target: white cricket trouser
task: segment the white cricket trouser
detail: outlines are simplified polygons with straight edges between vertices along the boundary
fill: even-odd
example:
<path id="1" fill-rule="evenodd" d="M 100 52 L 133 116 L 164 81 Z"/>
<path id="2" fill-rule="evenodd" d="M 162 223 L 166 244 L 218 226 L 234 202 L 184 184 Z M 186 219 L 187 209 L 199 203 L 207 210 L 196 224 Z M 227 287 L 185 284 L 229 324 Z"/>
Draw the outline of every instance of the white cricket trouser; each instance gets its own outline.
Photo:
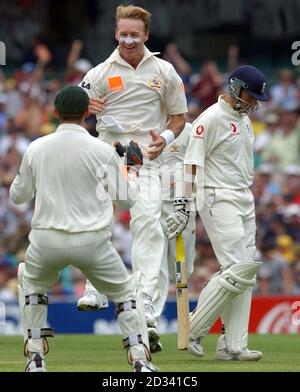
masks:
<path id="1" fill-rule="evenodd" d="M 205 203 L 203 208 L 199 213 L 208 235 L 217 258 L 221 266 L 225 268 L 235 263 L 254 261 L 256 248 L 255 244 L 256 230 L 254 198 L 250 189 L 244 189 L 236 190 L 213 188 L 205 188 Z M 222 319 L 225 325 L 226 341 L 228 350 L 237 352 L 247 346 L 248 334 L 248 326 L 251 303 L 252 290 L 248 289 L 233 299 L 225 308 L 222 313 Z"/>
<path id="2" fill-rule="evenodd" d="M 176 239 L 168 240 L 167 228 L 166 223 L 166 219 L 174 210 L 174 202 L 165 200 L 162 204 L 161 223 L 163 228 L 165 241 L 164 242 L 164 251 L 160 271 L 158 287 L 154 300 L 154 306 L 156 314 L 156 320 L 158 321 L 163 311 L 168 295 L 169 283 L 175 283 L 176 257 Z M 195 257 L 195 224 L 196 212 L 191 211 L 190 217 L 186 227 L 182 234 L 184 241 L 184 247 L 187 279 L 192 274 Z"/>
<path id="3" fill-rule="evenodd" d="M 250 189 L 235 190 L 214 188 L 205 188 L 205 200 L 204 207 L 199 212 L 199 214 L 209 237 L 216 256 L 222 267 L 227 267 L 234 263 L 245 262 L 254 260 L 256 228 L 254 198 Z"/>
<path id="4" fill-rule="evenodd" d="M 34 294 L 45 294 L 53 287 L 59 276 L 59 271 L 68 265 L 72 265 L 82 271 L 92 283 L 98 291 L 102 292 L 110 299 L 116 303 L 122 303 L 136 299 L 136 283 L 134 277 L 128 273 L 120 257 L 110 242 L 111 233 L 107 230 L 103 230 L 96 232 L 90 232 L 74 234 L 65 233 L 54 230 L 33 230 L 30 235 L 30 244 L 27 250 L 25 260 L 25 270 L 19 278 L 19 284 L 24 296 Z M 120 313 L 118 319 L 119 324 L 124 337 L 141 334 L 147 329 L 144 317 L 134 308 Z M 47 312 L 47 305 L 24 305 L 22 310 L 25 335 L 24 339 L 28 338 L 26 332 L 28 328 L 46 328 Z M 41 339 L 29 339 L 29 351 L 41 351 Z M 22 304 L 22 297 L 19 302 Z"/>
<path id="5" fill-rule="evenodd" d="M 162 200 L 161 199 L 161 183 L 159 166 L 154 164 L 144 164 L 139 172 L 139 185 L 140 189 L 139 196 L 134 205 L 130 210 L 131 216 L 130 226 L 132 233 L 132 265 L 133 271 L 140 271 L 141 275 L 141 280 L 144 292 L 153 297 L 158 284 L 160 267 L 163 254 L 164 244 L 164 236 L 160 221 Z"/>

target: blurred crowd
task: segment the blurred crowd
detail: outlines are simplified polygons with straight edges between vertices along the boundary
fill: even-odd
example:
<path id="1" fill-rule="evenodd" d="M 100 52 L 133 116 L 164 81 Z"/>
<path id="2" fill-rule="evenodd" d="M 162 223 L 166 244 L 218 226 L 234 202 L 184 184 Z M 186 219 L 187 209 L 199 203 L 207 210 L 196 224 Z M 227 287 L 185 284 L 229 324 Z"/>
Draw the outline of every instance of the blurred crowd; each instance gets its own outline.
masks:
<path id="1" fill-rule="evenodd" d="M 252 118 L 256 136 L 255 145 L 255 176 L 253 188 L 256 204 L 258 233 L 257 240 L 257 259 L 264 262 L 259 272 L 255 294 L 260 295 L 300 294 L 300 77 L 293 69 L 281 69 L 278 74 L 276 81 L 270 88 L 271 100 Z M 78 84 L 92 65 L 88 60 L 80 57 L 83 45 L 79 39 L 72 42 L 63 73 L 51 66 L 52 52 L 46 45 L 36 40 L 33 45 L 30 61 L 25 61 L 21 67 L 6 75 L 6 67 L 0 68 L 0 300 L 16 299 L 17 286 L 16 275 L 18 263 L 24 260 L 33 208 L 33 203 L 16 206 L 8 198 L 9 187 L 15 176 L 25 151 L 30 142 L 54 131 L 58 123 L 53 113 L 53 100 L 60 88 L 66 84 Z M 175 43 L 168 43 L 162 57 L 172 63 L 184 81 L 189 108 L 188 121 L 192 122 L 200 113 L 216 101 L 218 96 L 226 87 L 226 81 L 231 71 L 241 63 L 237 46 L 228 47 L 227 66 L 226 72 L 221 72 L 216 61 L 205 61 L 198 72 L 184 59 Z M 213 251 L 200 219 L 197 217 L 196 248 L 196 257 L 194 271 L 190 279 L 190 295 L 197 296 L 203 285 L 219 268 Z M 130 259 L 131 235 L 129 227 L 130 213 L 115 209 L 113 229 L 113 243 L 129 270 L 131 265 Z M 83 292 L 85 279 L 77 269 L 66 268 L 52 291 L 53 296 L 72 295 L 80 296 Z M 92 115 L 86 122 L 86 126 L 92 136 L 97 136 L 95 129 L 95 119 Z M 174 288 L 170 287 L 170 295 L 174 292 Z"/>

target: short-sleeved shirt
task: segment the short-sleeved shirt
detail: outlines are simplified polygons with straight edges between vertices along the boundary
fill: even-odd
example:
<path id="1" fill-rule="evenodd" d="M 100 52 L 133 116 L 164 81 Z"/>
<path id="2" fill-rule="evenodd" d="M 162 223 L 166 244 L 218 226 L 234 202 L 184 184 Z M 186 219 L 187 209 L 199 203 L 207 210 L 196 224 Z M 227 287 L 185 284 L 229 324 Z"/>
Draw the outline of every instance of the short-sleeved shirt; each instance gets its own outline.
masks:
<path id="1" fill-rule="evenodd" d="M 124 167 L 119 157 L 112 147 L 93 137 L 81 126 L 74 124 L 61 124 L 54 133 L 37 139 L 30 144 L 23 158 L 20 169 L 10 188 L 10 195 L 13 201 L 19 204 L 30 200 L 35 196 L 35 209 L 31 224 L 33 229 L 52 229 L 65 231 L 71 233 L 76 233 L 102 230 L 111 226 L 113 214 L 112 200 L 122 208 L 129 209 L 134 203 L 134 197 L 135 183 L 127 181 L 124 172 Z M 133 199 L 130 199 L 129 195 L 133 195 Z"/>
<path id="2" fill-rule="evenodd" d="M 209 187 L 233 189 L 247 188 L 252 185 L 253 179 L 253 149 L 254 135 L 250 120 L 248 116 L 235 110 L 220 96 L 217 103 L 216 103 L 206 110 L 194 121 L 189 143 L 184 160 L 185 164 L 197 165 L 204 168 L 204 186 Z"/>
<path id="3" fill-rule="evenodd" d="M 80 84 L 91 97 L 106 98 L 105 110 L 97 115 L 97 130 L 101 139 L 111 145 L 116 139 L 125 142 L 133 138 L 142 145 L 148 146 L 152 139 L 149 133 L 152 129 L 160 133 L 166 129 L 166 123 L 167 115 L 187 113 L 186 98 L 182 81 L 172 65 L 166 61 L 158 58 L 144 46 L 144 57 L 135 69 L 121 57 L 117 48 L 108 59 L 89 71 Z M 120 131 L 114 126 L 108 127 L 104 120 L 105 116 L 112 116 L 126 132 Z"/>

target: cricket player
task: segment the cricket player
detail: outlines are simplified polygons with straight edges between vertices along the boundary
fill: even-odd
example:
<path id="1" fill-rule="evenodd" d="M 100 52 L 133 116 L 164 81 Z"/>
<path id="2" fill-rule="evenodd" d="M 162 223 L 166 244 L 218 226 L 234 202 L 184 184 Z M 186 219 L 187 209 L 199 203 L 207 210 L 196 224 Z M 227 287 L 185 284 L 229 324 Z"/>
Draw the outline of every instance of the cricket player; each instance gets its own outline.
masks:
<path id="1" fill-rule="evenodd" d="M 168 231 L 166 221 L 167 217 L 171 214 L 174 208 L 174 197 L 175 199 L 174 189 L 176 174 L 177 170 L 183 171 L 183 162 L 185 154 L 189 141 L 192 128 L 192 124 L 186 123 L 184 130 L 181 133 L 170 145 L 165 148 L 162 154 L 164 164 L 161 166 L 162 188 L 162 200 L 161 222 L 163 229 L 165 239 L 163 256 L 161 264 L 159 279 L 158 288 L 154 297 L 154 306 L 156 313 L 156 321 L 152 328 L 148 328 L 150 350 L 151 354 L 162 350 L 162 345 L 159 339 L 158 328 L 159 320 L 164 308 L 168 295 L 169 287 L 170 283 L 175 283 L 176 255 L 176 239 L 168 240 Z M 187 225 L 183 233 L 187 278 L 192 274 L 195 257 L 195 221 L 196 215 L 195 211 L 191 211 Z"/>
<path id="2" fill-rule="evenodd" d="M 164 246 L 164 236 L 160 221 L 161 213 L 161 188 L 160 167 L 162 163 L 161 153 L 180 133 L 185 126 L 187 107 L 183 84 L 181 79 L 171 64 L 154 56 L 158 53 L 151 53 L 144 44 L 148 40 L 151 14 L 143 8 L 130 5 L 117 7 L 115 37 L 119 44 L 117 48 L 108 59 L 89 71 L 80 85 L 88 94 L 90 98 L 90 111 L 96 114 L 99 138 L 106 143 L 112 145 L 118 140 L 125 146 L 132 139 L 139 143 L 144 155 L 144 164 L 139 173 L 138 181 L 140 189 L 139 196 L 135 204 L 130 208 L 131 218 L 130 227 L 133 235 L 132 254 L 132 265 L 134 273 L 140 270 L 147 325 L 151 328 L 155 323 L 155 313 L 152 301 L 158 282 L 160 267 Z M 91 294 L 91 301 L 95 301 Z M 167 117 L 169 120 L 167 128 Z"/>
<path id="3" fill-rule="evenodd" d="M 170 145 L 165 148 L 162 154 L 163 163 L 160 168 L 160 172 L 162 185 L 162 199 L 161 222 L 163 228 L 164 238 L 164 246 L 157 289 L 156 289 L 153 300 L 155 311 L 155 323 L 148 328 L 150 352 L 154 353 L 162 351 L 162 345 L 159 340 L 158 327 L 159 320 L 167 299 L 169 286 L 170 282 L 175 283 L 176 239 L 168 240 L 168 234 L 166 220 L 173 210 L 175 173 L 176 166 L 182 170 L 184 156 L 188 145 L 192 128 L 192 124 L 186 123 L 184 130 L 181 133 Z M 108 307 L 107 297 L 95 289 L 91 283 L 87 279 L 85 294 L 78 301 L 77 308 L 82 311 L 95 310 L 102 310 Z M 195 212 L 191 212 L 191 216 L 183 233 L 187 274 L 188 278 L 191 275 L 195 257 Z"/>
<path id="4" fill-rule="evenodd" d="M 190 339 L 189 352 L 199 356 L 204 355 L 200 340 L 206 336 L 216 320 L 220 315 L 225 326 L 225 333 L 218 339 L 216 358 L 220 360 L 243 360 L 248 361 L 259 360 L 262 356 L 261 352 L 248 350 L 247 345 L 249 316 L 251 303 L 252 289 L 256 281 L 256 273 L 261 263 L 255 261 L 255 237 L 256 231 L 254 199 L 250 189 L 253 181 L 253 143 L 254 137 L 249 115 L 259 108 L 259 101 L 266 101 L 268 97 L 266 91 L 266 78 L 256 67 L 245 65 L 236 69 L 229 78 L 229 93 L 220 96 L 218 101 L 199 116 L 194 122 L 191 136 L 184 160 L 186 173 L 195 176 L 193 180 L 197 209 L 210 239 L 217 258 L 221 266 L 220 272 L 211 279 L 201 292 L 197 306 L 191 316 Z M 171 239 L 184 229 L 189 216 L 192 189 L 187 182 L 182 190 L 184 197 L 175 199 L 175 210 L 167 219 Z"/>
<path id="5" fill-rule="evenodd" d="M 112 147 L 90 136 L 83 126 L 84 120 L 89 113 L 89 98 L 83 89 L 77 86 L 63 88 L 55 100 L 55 109 L 61 123 L 54 133 L 38 139 L 31 143 L 24 155 L 20 169 L 10 188 L 10 197 L 17 205 L 35 199 L 35 209 L 31 224 L 30 243 L 25 256 L 25 263 L 20 264 L 18 273 L 19 287 L 19 296 L 24 334 L 24 351 L 27 361 L 26 372 L 46 372 L 44 356 L 48 351 L 47 337 L 53 336 L 53 330 L 47 327 L 47 310 L 48 300 L 47 293 L 57 280 L 61 269 L 70 264 L 81 270 L 98 290 L 116 303 L 118 321 L 124 338 L 123 343 L 128 352 L 128 360 L 136 372 L 155 372 L 147 346 L 147 340 L 143 342 L 142 334 L 147 336 L 146 324 L 143 312 L 137 310 L 136 291 L 137 277 L 129 275 L 120 257 L 112 246 L 110 229 L 113 213 L 112 198 L 119 207 L 127 209 L 133 205 L 137 187 L 135 180 L 136 173 L 133 169 L 129 169 L 127 181 L 126 169 Z"/>

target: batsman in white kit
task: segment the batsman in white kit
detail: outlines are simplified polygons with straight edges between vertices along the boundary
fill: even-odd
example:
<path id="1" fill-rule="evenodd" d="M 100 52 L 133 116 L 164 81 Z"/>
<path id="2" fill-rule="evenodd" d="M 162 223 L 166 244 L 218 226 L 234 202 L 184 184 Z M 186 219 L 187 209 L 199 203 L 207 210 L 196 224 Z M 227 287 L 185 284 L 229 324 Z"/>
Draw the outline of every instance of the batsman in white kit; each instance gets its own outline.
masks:
<path id="1" fill-rule="evenodd" d="M 256 231 L 254 199 L 250 188 L 253 181 L 253 143 L 254 137 L 249 115 L 259 108 L 259 101 L 269 100 L 266 91 L 266 78 L 256 67 L 245 65 L 236 69 L 229 78 L 229 92 L 219 97 L 218 102 L 210 107 L 195 120 L 188 148 L 184 160 L 186 173 L 191 176 L 198 211 L 207 232 L 221 268 L 205 286 L 200 294 L 196 309 L 192 312 L 190 320 L 190 341 L 188 351 L 200 357 L 204 354 L 201 342 L 220 315 L 226 331 L 220 337 L 217 344 L 216 359 L 255 361 L 262 357 L 262 352 L 248 350 L 248 326 L 251 303 L 252 289 L 256 282 L 256 274 L 261 264 L 255 261 L 256 248 L 255 243 Z M 192 188 L 187 181 L 182 192 L 182 197 L 175 200 L 175 210 L 167 219 L 171 239 L 182 231 L 189 216 Z"/>
<path id="2" fill-rule="evenodd" d="M 72 265 L 81 270 L 99 291 L 115 302 L 118 320 L 123 337 L 123 344 L 128 353 L 128 361 L 136 372 L 151 372 L 156 370 L 152 364 L 148 347 L 146 323 L 142 306 L 137 303 L 136 287 L 138 283 L 138 276 L 129 275 L 120 257 L 110 242 L 113 211 L 112 199 L 121 208 L 129 209 L 133 204 L 138 188 L 135 181 L 136 171 L 132 166 L 128 171 L 113 148 L 97 139 L 90 136 L 83 126 L 84 119 L 89 113 L 89 97 L 81 87 L 71 86 L 63 89 L 56 97 L 55 107 L 61 123 L 54 133 L 38 139 L 31 143 L 24 155 L 20 170 L 10 188 L 10 197 L 17 204 L 24 203 L 35 198 L 35 206 L 30 237 L 30 244 L 25 255 L 25 263 L 21 263 L 18 270 L 19 296 L 24 336 L 24 351 L 27 361 L 26 372 L 41 372 L 46 371 L 44 355 L 48 352 L 47 337 L 53 336 L 53 330 L 47 327 L 47 310 L 48 300 L 47 293 L 58 279 L 59 271 L 68 265 Z"/>
<path id="3" fill-rule="evenodd" d="M 147 326 L 153 327 L 155 320 L 155 312 L 152 301 L 157 287 L 164 245 L 164 236 L 160 221 L 161 213 L 161 188 L 160 167 L 163 162 L 161 155 L 163 149 L 167 146 L 178 136 L 185 126 L 185 115 L 187 108 L 184 89 L 182 81 L 172 65 L 166 61 L 156 57 L 156 53 L 151 53 L 145 45 L 149 35 L 151 14 L 142 8 L 130 5 L 117 7 L 116 16 L 115 37 L 119 45 L 109 58 L 89 71 L 80 85 L 88 94 L 90 98 L 90 109 L 97 117 L 97 129 L 100 139 L 106 143 L 112 145 L 118 140 L 125 146 L 132 139 L 139 143 L 144 155 L 144 164 L 139 173 L 139 180 L 140 192 L 137 200 L 130 210 L 131 216 L 130 228 L 132 232 L 133 241 L 132 246 L 132 269 L 141 273 L 142 288 Z M 107 303 L 104 297 L 100 295 L 95 297 L 88 282 L 85 297 L 79 300 L 78 307 L 82 310 L 105 307 Z"/>

